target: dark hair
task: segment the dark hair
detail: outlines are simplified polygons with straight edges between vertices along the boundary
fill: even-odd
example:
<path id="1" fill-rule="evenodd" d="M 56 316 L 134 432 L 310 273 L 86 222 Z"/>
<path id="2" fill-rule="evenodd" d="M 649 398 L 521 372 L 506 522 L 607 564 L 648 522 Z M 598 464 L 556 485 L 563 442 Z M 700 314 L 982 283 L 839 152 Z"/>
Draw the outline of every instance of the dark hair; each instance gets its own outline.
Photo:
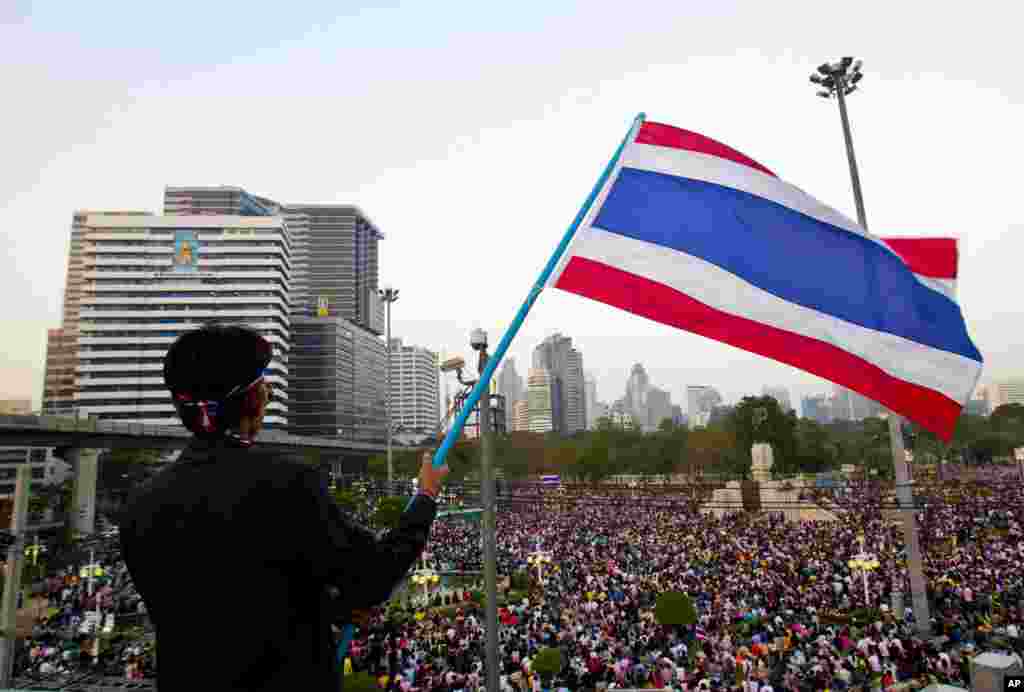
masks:
<path id="1" fill-rule="evenodd" d="M 252 415 L 258 412 L 262 394 L 252 386 L 260 380 L 274 353 L 268 341 L 256 332 L 245 327 L 209 324 L 180 336 L 170 347 L 164 359 L 164 382 L 171 393 L 178 414 L 186 428 L 201 437 L 221 437 L 230 429 L 237 426 L 244 415 Z"/>

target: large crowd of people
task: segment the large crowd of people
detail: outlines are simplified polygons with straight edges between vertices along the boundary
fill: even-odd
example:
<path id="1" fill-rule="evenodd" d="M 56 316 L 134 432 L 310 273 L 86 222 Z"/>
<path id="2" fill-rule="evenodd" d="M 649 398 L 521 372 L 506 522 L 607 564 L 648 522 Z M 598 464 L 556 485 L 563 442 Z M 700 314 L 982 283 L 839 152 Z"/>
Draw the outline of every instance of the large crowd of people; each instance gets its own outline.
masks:
<path id="1" fill-rule="evenodd" d="M 1022 582 L 1010 565 L 1024 553 L 1019 483 L 1015 476 L 974 488 L 944 481 L 915 489 L 926 508 L 919 515 L 932 619 L 924 635 L 913 617 L 901 527 L 892 510 L 892 494 L 874 485 L 822 491 L 820 499 L 840 521 L 788 523 L 770 512 L 716 517 L 700 511 L 700 504 L 666 495 L 636 497 L 560 496 L 538 487 L 520 491 L 506 503 L 498 517 L 498 572 L 504 575 L 526 570 L 535 588 L 501 612 L 499 677 L 504 690 L 538 689 L 541 683 L 530 663 L 543 647 L 559 647 L 564 663 L 553 684 L 569 689 L 660 687 L 678 689 L 806 690 L 917 687 L 933 681 L 969 686 L 969 660 L 980 651 L 996 650 L 1020 657 L 1024 619 Z M 399 625 L 381 610 L 370 626 L 358 631 L 347 666 L 372 673 L 383 686 L 404 690 L 477 690 L 483 684 L 484 622 L 479 604 L 466 602 L 460 610 L 428 609 Z M 472 523 L 436 522 L 430 541 L 430 555 L 442 568 L 480 569 L 479 529 Z M 662 627 L 653 618 L 656 594 L 678 590 L 692 597 L 699 618 L 692 627 Z M 872 553 L 880 563 L 867 580 L 848 563 L 860 552 Z M 540 582 L 527 558 L 539 549 L 552 557 Z"/>
<path id="2" fill-rule="evenodd" d="M 605 493 L 561 493 L 534 486 L 513 491 L 501 502 L 497 528 L 498 572 L 524 582 L 502 608 L 499 636 L 500 683 L 504 691 L 540 690 L 542 682 L 531 665 L 541 648 L 559 648 L 563 665 L 550 684 L 570 690 L 656 687 L 683 690 L 743 688 L 744 692 L 913 688 L 934 680 L 969 687 L 969 657 L 990 649 L 1020 656 L 1024 623 L 1024 583 L 1012 565 L 1024 555 L 1020 485 L 1016 478 L 968 486 L 944 479 L 915 488 L 925 506 L 919 517 L 932 618 L 925 636 L 913 618 L 901 528 L 890 508 L 890 492 L 864 486 L 845 491 L 821 490 L 819 499 L 839 521 L 788 523 L 769 512 L 715 517 L 690 498 L 669 493 L 623 497 Z M 348 671 L 371 673 L 383 688 L 405 691 L 479 691 L 484 685 L 484 617 L 479 601 L 461 599 L 457 606 L 441 608 L 410 604 L 405 617 L 395 618 L 394 610 L 376 609 L 366 626 L 357 627 L 344 665 Z M 97 662 L 86 648 L 80 625 L 99 597 L 103 610 L 128 615 L 143 609 L 122 563 L 113 561 L 104 584 L 90 598 L 84 579 L 54 574 L 47 587 L 54 614 L 40 622 L 18 660 L 22 671 L 40 675 L 116 666 L 127 679 L 153 674 L 152 644 L 126 642 Z M 427 555 L 437 570 L 473 571 L 482 568 L 478 522 L 438 519 L 432 530 Z M 657 595 L 669 591 L 686 592 L 695 606 L 697 620 L 690 626 L 661 626 L 653 615 Z M 862 550 L 873 554 L 880 564 L 865 579 L 848 562 Z M 551 556 L 539 574 L 527 561 L 539 549 Z M 367 506 L 360 518 L 373 516 Z"/>

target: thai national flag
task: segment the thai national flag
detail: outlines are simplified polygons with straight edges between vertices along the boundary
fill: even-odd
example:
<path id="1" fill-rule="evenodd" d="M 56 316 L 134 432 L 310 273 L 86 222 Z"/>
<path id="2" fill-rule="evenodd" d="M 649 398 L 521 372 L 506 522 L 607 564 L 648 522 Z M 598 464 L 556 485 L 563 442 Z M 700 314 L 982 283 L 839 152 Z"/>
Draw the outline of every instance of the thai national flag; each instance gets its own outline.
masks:
<path id="1" fill-rule="evenodd" d="M 629 143 L 549 281 L 550 285 L 795 366 L 863 394 L 948 440 L 961 410 L 981 375 L 982 357 L 970 338 L 955 294 L 958 254 L 955 239 L 880 239 L 869 234 L 856 223 L 779 178 L 766 167 L 730 147 L 699 134 L 658 123 L 644 122 Z"/>
<path id="2" fill-rule="evenodd" d="M 556 487 L 560 485 L 560 475 L 541 475 L 541 481 L 544 486 L 552 487 Z"/>

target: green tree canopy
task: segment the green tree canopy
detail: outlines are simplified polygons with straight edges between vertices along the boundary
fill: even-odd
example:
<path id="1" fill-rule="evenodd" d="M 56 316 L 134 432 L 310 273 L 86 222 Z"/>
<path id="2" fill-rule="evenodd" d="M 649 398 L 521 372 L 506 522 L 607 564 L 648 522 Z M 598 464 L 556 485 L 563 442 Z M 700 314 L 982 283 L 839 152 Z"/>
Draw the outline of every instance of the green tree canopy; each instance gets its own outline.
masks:
<path id="1" fill-rule="evenodd" d="M 392 529 L 396 527 L 403 512 L 408 502 L 408 498 L 392 496 L 386 496 L 379 499 L 373 515 L 373 524 L 379 528 L 386 529 Z"/>
<path id="2" fill-rule="evenodd" d="M 532 669 L 538 673 L 549 685 L 550 680 L 560 672 L 562 668 L 562 654 L 560 649 L 552 647 L 547 647 L 539 650 L 532 663 Z"/>
<path id="3" fill-rule="evenodd" d="M 658 593 L 656 599 L 654 616 L 657 622 L 662 625 L 672 625 L 683 626 L 696 624 L 697 618 L 697 612 L 691 599 L 687 594 L 675 591 Z"/>
<path id="4" fill-rule="evenodd" d="M 750 454 L 752 445 L 757 442 L 764 442 L 771 445 L 774 453 L 774 462 L 773 471 L 781 473 L 791 473 L 796 471 L 797 452 L 795 431 L 797 418 L 793 415 L 784 413 L 776 400 L 769 396 L 743 398 L 729 418 L 728 426 L 735 436 L 736 442 L 736 453 L 748 470 L 751 459 Z"/>

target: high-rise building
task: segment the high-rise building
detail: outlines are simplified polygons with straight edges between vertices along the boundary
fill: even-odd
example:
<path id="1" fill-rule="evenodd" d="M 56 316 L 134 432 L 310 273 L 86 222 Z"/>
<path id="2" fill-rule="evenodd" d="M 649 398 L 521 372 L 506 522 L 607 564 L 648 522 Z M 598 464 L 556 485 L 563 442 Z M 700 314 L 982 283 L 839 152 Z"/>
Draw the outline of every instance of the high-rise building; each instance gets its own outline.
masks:
<path id="1" fill-rule="evenodd" d="M 31 404 L 31 400 L 27 399 L 6 399 L 0 401 L 0 415 L 29 415 L 32 413 Z"/>
<path id="2" fill-rule="evenodd" d="M 71 415 L 74 411 L 77 394 L 76 371 L 78 354 L 79 312 L 83 281 L 83 236 L 86 231 L 86 219 L 91 215 L 118 216 L 152 216 L 146 211 L 91 211 L 81 210 L 73 212 L 62 308 L 62 323 L 60 328 L 48 330 L 43 391 L 41 399 L 41 410 L 48 415 Z"/>
<path id="3" fill-rule="evenodd" d="M 688 421 L 691 428 L 707 426 L 710 421 L 712 411 L 722 403 L 722 397 L 715 388 L 708 386 L 692 386 L 687 386 Z"/>
<path id="4" fill-rule="evenodd" d="M 552 393 L 552 379 L 546 369 L 534 367 L 528 372 L 527 393 L 529 420 L 528 429 L 532 432 L 544 433 L 554 430 L 552 402 L 555 398 Z"/>
<path id="5" fill-rule="evenodd" d="M 632 368 L 626 386 L 626 395 L 625 399 L 628 410 L 635 415 L 643 413 L 646 403 L 647 394 L 650 387 L 650 380 L 642 364 L 636 363 Z M 643 419 L 647 416 L 641 416 Z"/>
<path id="6" fill-rule="evenodd" d="M 641 424 L 644 431 L 650 431 L 657 430 L 664 420 L 672 421 L 672 408 L 671 399 L 669 393 L 661 389 L 652 386 L 647 390 L 646 405 L 647 418 Z"/>
<path id="7" fill-rule="evenodd" d="M 164 215 L 270 216 L 279 215 L 280 211 L 275 203 L 262 199 L 234 186 L 180 187 L 167 186 L 164 195 Z"/>
<path id="8" fill-rule="evenodd" d="M 27 463 L 31 466 L 32 485 L 39 483 L 60 483 L 70 467 L 64 462 L 52 456 L 52 448 L 38 447 L 0 447 L 0 498 L 10 498 L 15 492 L 17 469 Z"/>
<path id="9" fill-rule="evenodd" d="M 1024 379 L 1002 381 L 995 385 L 997 403 L 993 406 L 993 410 L 999 406 L 1009 404 L 1024 404 Z"/>
<path id="10" fill-rule="evenodd" d="M 684 426 L 686 423 L 686 415 L 682 411 L 681 407 L 677 405 L 673 405 L 671 408 L 672 412 L 672 419 L 673 425 L 678 426 Z"/>
<path id="11" fill-rule="evenodd" d="M 504 361 L 497 379 L 497 387 L 498 393 L 505 397 L 506 402 L 507 430 L 514 430 L 515 403 L 525 398 L 523 378 L 517 372 L 514 357 L 507 357 Z"/>
<path id="12" fill-rule="evenodd" d="M 387 355 L 384 342 L 375 334 L 343 318 L 298 316 L 292 319 L 292 338 L 289 429 L 293 434 L 317 436 L 337 436 L 352 440 L 378 442 L 386 440 L 386 379 Z"/>
<path id="13" fill-rule="evenodd" d="M 530 414 L 528 401 L 524 399 L 513 402 L 512 411 L 512 425 L 510 429 L 513 431 L 529 431 L 530 427 Z"/>
<path id="14" fill-rule="evenodd" d="M 401 427 L 403 431 L 429 435 L 435 434 L 440 419 L 439 400 L 439 366 L 437 353 L 421 347 L 404 345 L 401 339 L 393 338 L 390 351 L 391 367 L 391 382 L 390 401 L 393 427 Z"/>
<path id="15" fill-rule="evenodd" d="M 811 396 L 802 398 L 802 414 L 804 418 L 816 421 L 821 424 L 826 424 L 830 423 L 834 420 L 832 410 L 832 403 L 826 394 Z"/>
<path id="16" fill-rule="evenodd" d="M 285 204 L 283 208 L 290 229 L 294 227 L 301 263 L 297 268 L 298 281 L 293 296 L 293 309 L 300 313 L 312 314 L 321 306 L 326 305 L 330 314 L 344 318 L 376 334 L 384 334 L 384 305 L 379 296 L 379 242 L 384 236 L 360 208 L 350 205 Z"/>
<path id="17" fill-rule="evenodd" d="M 384 236 L 361 209 L 355 205 L 282 203 L 250 194 L 237 187 L 170 187 L 165 190 L 164 214 L 195 213 L 215 213 L 241 215 L 280 215 L 286 220 L 293 243 L 293 262 L 292 309 L 298 315 L 314 315 L 324 306 L 329 315 L 343 318 L 377 334 L 384 334 L 384 305 L 379 297 L 379 242 Z"/>
<path id="18" fill-rule="evenodd" d="M 562 434 L 572 434 L 585 428 L 586 419 L 585 404 L 583 389 L 582 355 L 572 347 L 572 338 L 557 333 L 542 341 L 533 351 L 533 368 L 547 371 L 550 382 L 552 418 L 553 429 Z"/>
<path id="19" fill-rule="evenodd" d="M 268 428 L 283 427 L 288 423 L 288 389 L 290 236 L 281 217 L 201 216 L 156 216 L 87 214 L 75 221 L 79 234 L 80 279 L 76 287 L 78 300 L 75 368 L 77 374 L 73 404 L 80 414 L 93 415 L 100 419 L 171 425 L 179 422 L 162 378 L 163 357 L 171 343 L 181 334 L 211 322 L 245 325 L 263 334 L 274 348 L 267 380 L 276 388 L 264 422 Z"/>
<path id="20" fill-rule="evenodd" d="M 787 388 L 783 387 L 773 387 L 765 386 L 762 391 L 762 396 L 767 396 L 773 398 L 779 405 L 783 413 L 788 413 L 794 410 L 791 403 L 790 394 Z"/>
<path id="21" fill-rule="evenodd" d="M 832 400 L 832 410 L 833 420 L 852 421 L 860 421 L 870 417 L 879 417 L 883 411 L 883 406 L 853 391 L 839 385 L 835 385 Z"/>
<path id="22" fill-rule="evenodd" d="M 567 366 L 565 380 L 565 414 L 566 422 L 565 433 L 571 435 L 586 430 L 586 396 L 582 354 L 574 348 L 567 353 Z"/>
<path id="23" fill-rule="evenodd" d="M 585 375 L 584 384 L 585 396 L 584 394 L 586 417 L 586 429 L 593 430 L 599 417 L 597 393 L 597 379 L 591 372 L 590 374 Z"/>

